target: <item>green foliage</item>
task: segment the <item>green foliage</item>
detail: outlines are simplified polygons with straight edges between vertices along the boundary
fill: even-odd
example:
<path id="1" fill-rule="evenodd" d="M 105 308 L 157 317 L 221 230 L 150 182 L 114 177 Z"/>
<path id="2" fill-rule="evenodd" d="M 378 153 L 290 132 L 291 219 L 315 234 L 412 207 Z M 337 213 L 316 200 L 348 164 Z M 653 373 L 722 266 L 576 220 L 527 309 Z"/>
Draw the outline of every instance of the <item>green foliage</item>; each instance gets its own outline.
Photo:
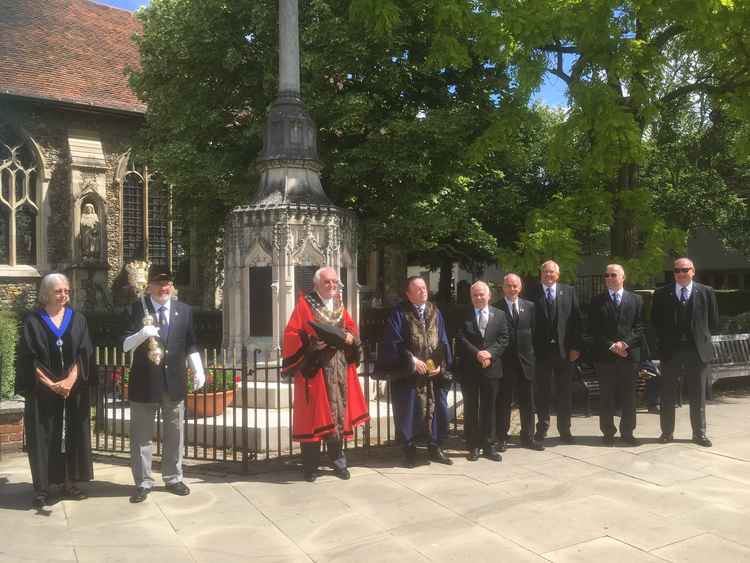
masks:
<path id="1" fill-rule="evenodd" d="M 2 372 L 2 386 L 0 389 L 0 398 L 5 399 L 11 398 L 13 394 L 15 379 L 15 361 L 16 341 L 18 336 L 19 322 L 15 313 L 7 308 L 0 308 L 0 354 L 2 358 L 0 365 Z"/>
<path id="2" fill-rule="evenodd" d="M 750 137 L 750 59 L 745 30 L 750 26 L 750 4 L 712 0 L 623 0 L 540 0 L 535 2 L 440 0 L 310 0 L 301 5 L 302 94 L 318 126 L 324 185 L 333 202 L 354 210 L 360 218 L 362 251 L 395 243 L 416 260 L 433 267 L 455 260 L 474 272 L 496 259 L 524 273 L 536 272 L 541 261 L 554 256 L 570 276 L 583 254 L 599 254 L 626 263 L 631 281 L 646 279 L 666 255 L 683 252 L 687 233 L 701 225 L 718 229 L 729 244 L 750 251 L 750 217 L 736 190 L 746 183 Z M 219 0 L 154 0 L 139 15 L 145 26 L 140 45 L 143 65 L 131 74 L 131 84 L 149 108 L 142 150 L 177 192 L 176 200 L 186 211 L 200 209 L 199 240 L 213 246 L 228 209 L 251 198 L 258 181 L 252 164 L 260 149 L 266 109 L 276 92 L 276 1 L 230 2 Z M 546 73 L 556 73 L 568 83 L 569 109 L 564 112 L 527 104 Z"/>

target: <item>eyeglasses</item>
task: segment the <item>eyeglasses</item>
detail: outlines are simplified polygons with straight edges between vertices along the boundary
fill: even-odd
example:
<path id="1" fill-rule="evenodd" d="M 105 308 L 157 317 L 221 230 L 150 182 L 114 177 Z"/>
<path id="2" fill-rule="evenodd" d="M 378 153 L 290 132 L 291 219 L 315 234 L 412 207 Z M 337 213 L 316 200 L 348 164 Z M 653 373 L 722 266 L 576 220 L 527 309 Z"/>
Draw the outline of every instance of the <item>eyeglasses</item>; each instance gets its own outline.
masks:
<path id="1" fill-rule="evenodd" d="M 605 272 L 603 275 L 604 278 L 615 278 L 619 275 L 617 273 L 611 272 L 613 273 Z"/>
<path id="2" fill-rule="evenodd" d="M 68 289 L 55 289 L 54 292 L 56 294 L 66 294 L 66 295 L 70 294 L 70 290 Z"/>
<path id="3" fill-rule="evenodd" d="M 691 271 L 692 269 L 691 267 L 687 267 L 685 268 L 674 268 L 674 273 L 687 273 Z"/>

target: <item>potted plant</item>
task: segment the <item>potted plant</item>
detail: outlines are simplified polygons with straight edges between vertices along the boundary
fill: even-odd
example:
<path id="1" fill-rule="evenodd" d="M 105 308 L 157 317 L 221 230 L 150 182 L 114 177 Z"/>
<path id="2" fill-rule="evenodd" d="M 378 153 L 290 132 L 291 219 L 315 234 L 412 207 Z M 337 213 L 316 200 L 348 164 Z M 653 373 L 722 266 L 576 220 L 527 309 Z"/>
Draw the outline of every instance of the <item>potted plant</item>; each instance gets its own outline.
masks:
<path id="1" fill-rule="evenodd" d="M 235 369 L 223 369 L 222 365 L 206 369 L 206 381 L 205 386 L 196 392 L 193 391 L 193 382 L 192 371 L 188 368 L 188 392 L 186 400 L 186 408 L 188 417 L 201 418 L 222 415 L 226 406 L 231 405 L 234 397 L 235 386 L 241 379 L 239 374 L 235 374 Z"/>
<path id="2" fill-rule="evenodd" d="M 110 377 L 113 385 L 113 389 L 118 390 L 122 401 L 128 401 L 128 392 L 129 370 L 124 367 L 116 367 L 111 371 Z"/>

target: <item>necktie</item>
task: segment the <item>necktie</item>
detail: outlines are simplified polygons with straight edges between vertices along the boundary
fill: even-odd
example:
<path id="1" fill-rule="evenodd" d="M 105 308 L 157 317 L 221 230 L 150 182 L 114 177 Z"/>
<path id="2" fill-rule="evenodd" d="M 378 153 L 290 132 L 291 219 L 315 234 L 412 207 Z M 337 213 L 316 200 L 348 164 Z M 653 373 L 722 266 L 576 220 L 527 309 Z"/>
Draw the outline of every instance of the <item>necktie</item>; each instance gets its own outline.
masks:
<path id="1" fill-rule="evenodd" d="M 553 301 L 554 300 L 551 287 L 548 287 L 546 290 L 546 299 L 549 304 L 551 304 Z"/>
<path id="2" fill-rule="evenodd" d="M 168 338 L 169 328 L 166 316 L 166 310 L 167 310 L 166 306 L 162 305 L 159 309 L 158 314 L 159 322 L 161 329 L 160 333 L 162 340 L 166 342 Z"/>
<path id="3" fill-rule="evenodd" d="M 486 310 L 484 309 L 479 311 L 478 321 L 478 325 L 481 335 L 484 337 L 488 321 L 487 316 Z"/>
<path id="4" fill-rule="evenodd" d="M 614 292 L 613 295 L 613 299 L 615 307 L 619 307 L 620 303 L 620 297 L 618 292 Z"/>
<path id="5" fill-rule="evenodd" d="M 517 324 L 519 320 L 519 315 L 518 306 L 517 302 L 513 302 L 512 305 L 512 317 L 515 325 L 516 324 Z"/>
<path id="6" fill-rule="evenodd" d="M 681 287 L 681 292 L 680 301 L 681 303 L 685 303 L 688 299 L 687 294 L 687 288 L 685 287 Z"/>

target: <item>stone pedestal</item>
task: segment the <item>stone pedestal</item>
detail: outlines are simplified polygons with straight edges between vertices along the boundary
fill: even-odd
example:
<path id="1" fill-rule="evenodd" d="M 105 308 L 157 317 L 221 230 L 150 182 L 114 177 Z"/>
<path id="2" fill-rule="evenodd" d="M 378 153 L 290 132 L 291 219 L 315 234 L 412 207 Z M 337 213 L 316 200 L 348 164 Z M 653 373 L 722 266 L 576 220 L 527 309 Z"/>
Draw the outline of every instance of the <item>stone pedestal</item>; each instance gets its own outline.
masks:
<path id="1" fill-rule="evenodd" d="M 237 349 L 246 344 L 251 350 L 257 348 L 272 356 L 283 340 L 283 331 L 300 293 L 311 288 L 298 287 L 309 280 L 312 271 L 324 265 L 333 267 L 339 274 L 346 306 L 356 323 L 359 318 L 359 291 L 357 283 L 355 219 L 349 211 L 332 206 L 279 204 L 274 206 L 252 205 L 235 209 L 230 215 L 225 234 L 224 346 Z M 265 313 L 270 318 L 258 318 Z"/>

